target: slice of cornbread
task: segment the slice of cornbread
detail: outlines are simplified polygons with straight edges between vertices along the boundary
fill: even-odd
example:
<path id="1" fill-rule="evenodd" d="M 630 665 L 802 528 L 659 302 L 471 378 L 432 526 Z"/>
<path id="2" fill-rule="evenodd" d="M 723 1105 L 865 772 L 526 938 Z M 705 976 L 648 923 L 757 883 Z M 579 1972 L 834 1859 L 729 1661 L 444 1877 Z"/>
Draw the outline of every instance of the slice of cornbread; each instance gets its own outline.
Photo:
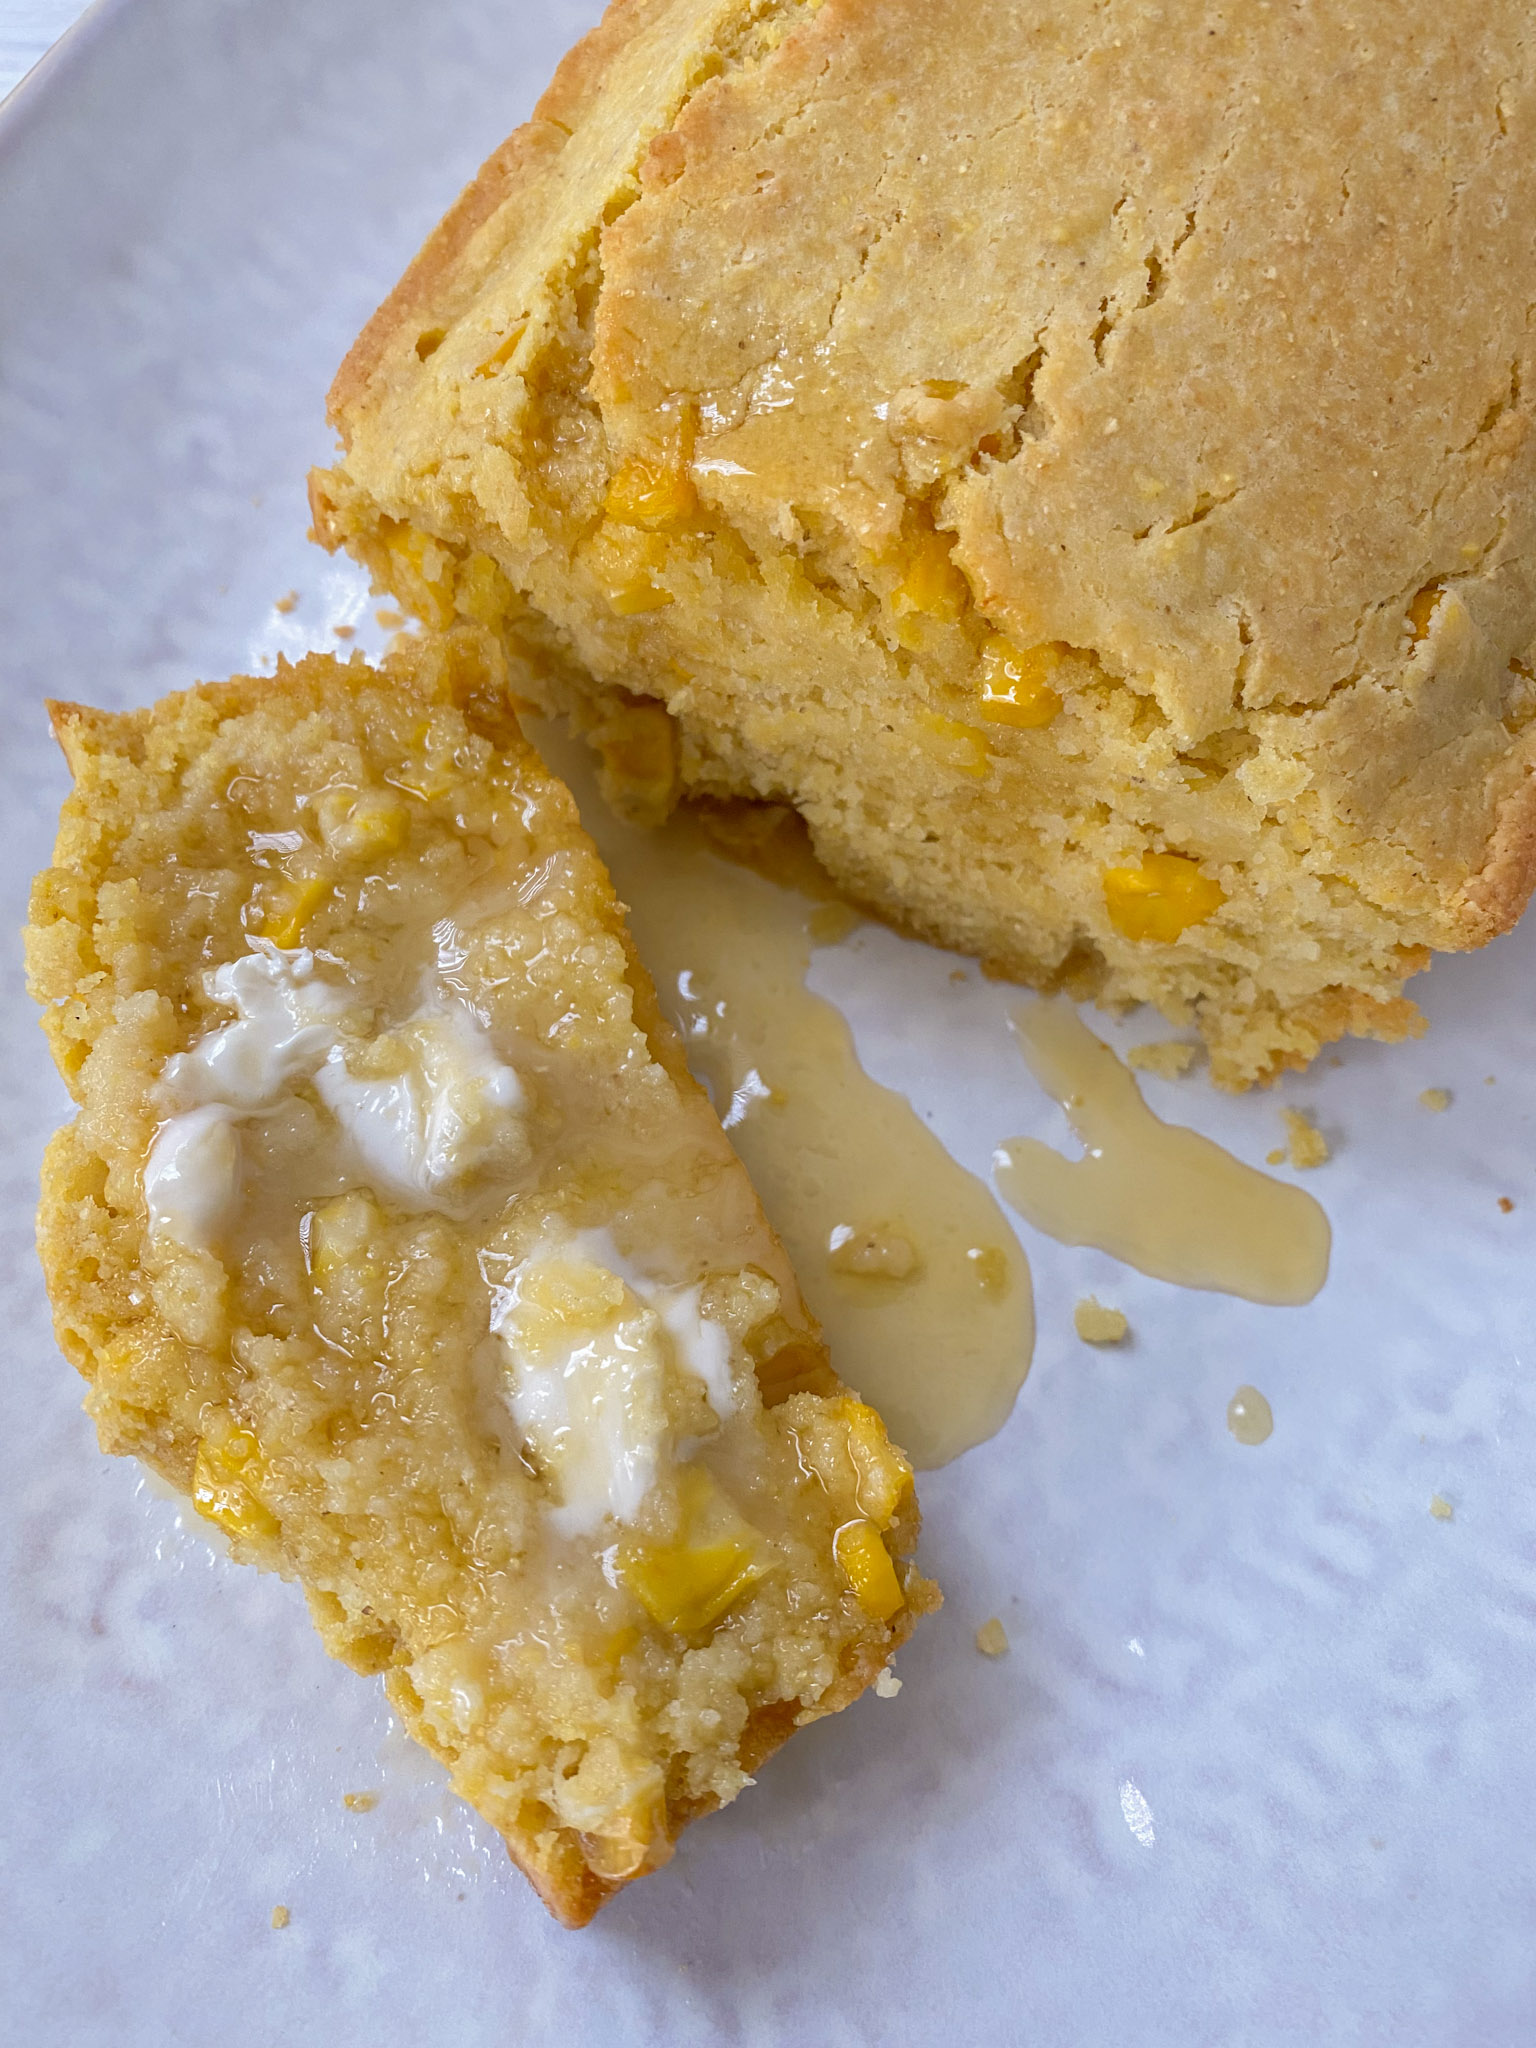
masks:
<path id="1" fill-rule="evenodd" d="M 629 692 L 668 710 L 664 787 L 792 800 L 841 884 L 891 917 L 1025 979 L 1157 1006 L 1206 1035 L 1217 1080 L 1236 1086 L 1304 1062 L 1341 1032 L 1396 1038 L 1420 1027 L 1400 984 L 1437 949 L 1475 947 L 1516 919 L 1536 873 L 1536 361 L 1536 43 L 1524 1 L 1362 0 L 1349 7 L 1129 0 L 620 0 L 437 231 L 341 368 L 331 398 L 344 456 L 312 480 L 315 529 L 426 619 L 476 618 L 543 659 L 543 697 L 611 736 Z"/>
<path id="2" fill-rule="evenodd" d="M 35 883 L 28 963 L 56 1060 L 80 1109 L 47 1152 L 38 1237 L 62 1347 L 84 1375 L 103 1448 L 137 1454 L 186 1494 L 242 1557 L 300 1580 L 327 1649 L 385 1684 L 402 1719 L 495 1827 L 555 1915 L 580 1925 L 621 1885 L 663 1862 L 684 1822 L 732 1797 L 795 1727 L 846 1705 L 874 1679 L 934 1593 L 907 1562 L 917 1527 L 909 1467 L 872 1412 L 842 1390 L 744 1172 L 680 1056 L 571 801 L 519 734 L 493 654 L 463 633 L 393 655 L 382 673 L 322 656 L 117 716 L 60 705 L 54 719 L 75 777 L 53 866 Z"/>

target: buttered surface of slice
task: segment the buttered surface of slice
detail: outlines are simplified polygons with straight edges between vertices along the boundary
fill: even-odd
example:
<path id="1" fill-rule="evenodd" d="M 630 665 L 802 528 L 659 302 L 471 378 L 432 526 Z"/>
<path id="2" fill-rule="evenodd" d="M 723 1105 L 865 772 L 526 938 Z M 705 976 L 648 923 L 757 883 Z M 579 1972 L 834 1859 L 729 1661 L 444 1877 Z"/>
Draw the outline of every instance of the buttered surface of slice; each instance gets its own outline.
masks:
<path id="1" fill-rule="evenodd" d="M 137 1453 L 182 1488 L 241 1555 L 300 1578 L 327 1647 L 385 1682 L 406 1722 L 495 1826 L 556 1914 L 579 1924 L 620 1884 L 664 1861 L 681 1824 L 733 1795 L 795 1725 L 844 1705 L 878 1675 L 932 1593 L 908 1563 L 917 1525 L 909 1467 L 872 1410 L 841 1391 L 778 1243 L 633 960 L 606 875 L 565 794 L 523 742 L 480 643 L 464 638 L 401 651 L 382 674 L 315 656 L 277 678 L 205 688 L 120 718 L 59 706 L 55 718 L 76 779 L 53 867 L 36 884 L 28 959 L 56 1057 L 80 1107 L 46 1162 L 40 1240 L 62 1345 L 84 1374 L 104 1447 Z"/>

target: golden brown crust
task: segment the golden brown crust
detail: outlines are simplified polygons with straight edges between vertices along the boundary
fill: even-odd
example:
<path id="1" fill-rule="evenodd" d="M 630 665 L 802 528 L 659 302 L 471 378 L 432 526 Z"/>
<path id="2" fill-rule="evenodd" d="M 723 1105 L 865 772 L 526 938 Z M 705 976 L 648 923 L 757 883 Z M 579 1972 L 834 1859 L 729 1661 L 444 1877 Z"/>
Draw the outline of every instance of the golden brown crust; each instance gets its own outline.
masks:
<path id="1" fill-rule="evenodd" d="M 1105 1001 L 1149 1000 L 1207 1032 L 1217 1078 L 1242 1084 L 1297 1058 L 1321 1007 L 1395 1033 L 1408 947 L 1476 945 L 1519 913 L 1535 863 L 1521 784 L 1536 753 L 1531 677 L 1516 659 L 1532 630 L 1536 367 L 1521 311 L 1536 278 L 1531 150 L 1536 74 L 1527 14 L 1510 0 L 1486 11 L 1477 37 L 1430 0 L 1374 0 L 1354 11 L 1178 9 L 1156 30 L 1134 0 L 1078 0 L 1026 24 L 1000 0 L 770 0 L 752 13 L 714 0 L 616 12 L 572 74 L 573 140 L 555 157 L 488 167 L 481 206 L 502 225 L 461 243 L 433 290 L 456 324 L 426 366 L 397 330 L 367 391 L 341 395 L 347 462 L 315 483 L 316 529 L 427 617 L 451 612 L 460 564 L 493 560 L 510 594 L 499 629 L 557 653 L 563 697 L 627 690 L 663 700 L 680 722 L 685 794 L 791 799 L 840 885 L 887 916 L 1040 979 L 1087 960 Z M 1225 893 L 1221 911 L 1162 951 L 1115 927 L 1101 878 L 1163 850 L 1194 858 Z M 1051 731 L 977 731 L 978 658 L 988 633 L 1072 657 Z M 696 511 L 670 526 L 604 515 L 616 471 L 674 445 L 688 420 Z M 407 557 L 412 534 L 448 551 L 430 586 Z M 1389 105 L 1370 84 L 1396 44 L 1408 50 Z M 480 575 L 459 609 L 487 618 Z M 498 354 L 524 311 L 526 340 Z M 851 102 L 881 114 L 850 128 Z"/>
<path id="2" fill-rule="evenodd" d="M 1477 947 L 1513 928 L 1527 906 L 1536 887 L 1536 773 L 1528 773 L 1520 785 L 1500 806 L 1484 867 L 1463 886 L 1454 908 L 1467 948 Z"/>
<path id="3" fill-rule="evenodd" d="M 600 91 L 616 55 L 670 5 L 672 0 L 612 0 L 601 21 L 565 55 L 529 120 L 492 153 L 431 234 L 398 283 L 365 326 L 334 377 L 327 400 L 327 416 L 346 442 L 350 415 L 368 403 L 370 383 L 393 339 L 405 328 L 454 311 L 456 269 L 479 228 L 518 200 L 533 205 L 542 173 L 556 160 Z"/>

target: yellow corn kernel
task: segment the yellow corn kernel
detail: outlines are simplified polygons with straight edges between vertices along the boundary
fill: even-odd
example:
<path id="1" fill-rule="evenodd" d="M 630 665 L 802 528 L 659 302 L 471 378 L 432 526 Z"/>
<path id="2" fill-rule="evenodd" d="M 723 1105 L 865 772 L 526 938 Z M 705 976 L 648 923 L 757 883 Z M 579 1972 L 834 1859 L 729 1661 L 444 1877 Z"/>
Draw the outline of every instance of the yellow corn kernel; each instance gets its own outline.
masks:
<path id="1" fill-rule="evenodd" d="M 651 828 L 666 822 L 677 801 L 681 786 L 677 726 L 662 704 L 649 700 L 616 700 L 588 736 L 599 757 L 599 784 L 605 799 L 622 817 Z"/>
<path id="2" fill-rule="evenodd" d="M 1408 607 L 1407 620 L 1412 644 L 1418 644 L 1428 633 L 1433 614 L 1443 593 L 1442 586 L 1432 583 L 1417 592 Z"/>
<path id="3" fill-rule="evenodd" d="M 892 608 L 899 614 L 916 612 L 952 623 L 960 618 L 969 596 L 969 586 L 950 558 L 951 540 L 935 532 L 921 532 L 910 548 L 906 569 L 892 597 Z"/>
<path id="4" fill-rule="evenodd" d="M 1189 927 L 1210 917 L 1227 898 L 1220 884 L 1203 874 L 1195 860 L 1179 854 L 1151 852 L 1144 855 L 1139 868 L 1110 868 L 1104 874 L 1105 900 L 1111 922 L 1121 935 L 1132 940 L 1172 943 Z"/>
<path id="5" fill-rule="evenodd" d="M 765 1568 L 757 1536 L 702 1468 L 688 1465 L 679 1477 L 679 1535 L 675 1542 L 658 1543 L 642 1538 L 628 1538 L 618 1546 L 615 1563 L 618 1576 L 658 1625 L 676 1634 L 697 1634 L 713 1626 L 749 1586 L 763 1576 Z"/>
<path id="6" fill-rule="evenodd" d="M 526 331 L 528 323 L 525 319 L 513 327 L 494 351 L 478 364 L 472 374 L 477 378 L 488 378 L 494 376 L 511 358 Z"/>
<path id="7" fill-rule="evenodd" d="M 429 626 L 443 631 L 452 623 L 455 612 L 455 566 L 452 554 L 439 543 L 408 524 L 384 518 L 380 527 L 392 562 L 388 581 L 395 594 Z"/>
<path id="8" fill-rule="evenodd" d="M 694 1634 L 709 1628 L 725 1613 L 743 1590 L 759 1576 L 751 1550 L 733 1540 L 702 1546 L 663 1546 L 620 1558 L 620 1577 L 659 1625 L 677 1634 Z"/>
<path id="9" fill-rule="evenodd" d="M 618 616 L 630 616 L 658 610 L 674 603 L 673 595 L 656 584 L 647 572 L 641 570 L 631 578 L 610 582 L 604 591 L 611 610 Z"/>
<path id="10" fill-rule="evenodd" d="M 847 1523 L 837 1530 L 834 1542 L 835 1556 L 860 1604 L 871 1617 L 883 1621 L 889 1620 L 906 1602 L 890 1556 L 878 1531 L 872 1522 L 862 1519 Z"/>
<path id="11" fill-rule="evenodd" d="M 498 630 L 517 609 L 517 599 L 511 583 L 497 563 L 485 552 L 475 551 L 458 572 L 456 587 L 456 601 L 459 612 L 491 630 Z"/>
<path id="12" fill-rule="evenodd" d="M 986 736 L 978 730 L 933 712 L 919 712 L 917 722 L 933 752 L 948 766 L 973 779 L 980 779 L 987 774 L 990 757 Z"/>
<path id="13" fill-rule="evenodd" d="M 616 1670 L 624 1657 L 641 1641 L 641 1631 L 631 1624 L 614 1631 L 602 1645 L 599 1653 L 604 1662 Z"/>
<path id="14" fill-rule="evenodd" d="M 317 877 L 313 877 L 291 884 L 278 895 L 264 914 L 259 935 L 284 949 L 299 945 L 305 924 L 315 911 L 332 894 L 332 883 Z"/>
<path id="15" fill-rule="evenodd" d="M 365 859 L 385 856 L 399 850 L 406 837 L 409 817 L 398 799 L 373 791 L 360 796 L 344 787 L 326 791 L 316 804 L 316 814 L 327 850 L 345 859 Z"/>
<path id="16" fill-rule="evenodd" d="M 253 1540 L 275 1537 L 280 1524 L 265 1507 L 249 1483 L 260 1466 L 256 1441 L 248 1432 L 236 1430 L 218 1449 L 205 1439 L 199 1446 L 194 1469 L 193 1501 L 197 1512 L 232 1536 Z"/>
<path id="17" fill-rule="evenodd" d="M 394 786 L 430 804 L 446 796 L 455 788 L 452 752 L 435 739 L 429 722 L 421 721 L 412 734 L 409 744 L 425 758 L 419 759 L 406 758 L 395 773 L 385 778 Z"/>
<path id="18" fill-rule="evenodd" d="M 991 639 L 982 650 L 979 692 L 981 716 L 989 722 L 1029 731 L 1047 727 L 1062 710 L 1062 698 L 1051 684 L 1051 677 L 1060 669 L 1065 649 L 1058 643 L 1046 643 L 1022 650 L 1001 634 Z"/>
<path id="19" fill-rule="evenodd" d="M 301 1241 L 311 1277 L 322 1286 L 350 1262 L 366 1268 L 376 1264 L 372 1253 L 382 1226 L 382 1218 L 370 1194 L 357 1189 L 321 1203 L 308 1213 L 301 1226 Z"/>
<path id="20" fill-rule="evenodd" d="M 612 479 L 605 498 L 605 512 L 616 522 L 654 532 L 675 528 L 693 517 L 698 501 L 680 440 L 673 450 L 660 458 L 638 454 L 623 459 Z"/>
<path id="21" fill-rule="evenodd" d="M 912 1468 L 904 1455 L 891 1444 L 883 1421 L 875 1410 L 854 1398 L 843 1398 L 835 1404 L 836 1412 L 848 1429 L 848 1448 L 856 1474 L 856 1500 L 861 1511 L 879 1530 L 887 1529 L 912 1488 Z"/>

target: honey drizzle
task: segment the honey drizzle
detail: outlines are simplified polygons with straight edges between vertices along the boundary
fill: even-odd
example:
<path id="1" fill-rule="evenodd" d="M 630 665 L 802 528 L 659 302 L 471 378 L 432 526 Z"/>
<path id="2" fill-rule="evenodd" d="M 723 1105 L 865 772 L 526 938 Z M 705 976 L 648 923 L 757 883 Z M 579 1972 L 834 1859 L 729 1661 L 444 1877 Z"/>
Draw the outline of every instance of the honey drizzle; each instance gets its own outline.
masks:
<path id="1" fill-rule="evenodd" d="M 805 985 L 813 944 L 848 927 L 812 901 L 713 851 L 698 820 L 682 814 L 657 831 L 620 820 L 599 798 L 586 755 L 546 721 L 529 721 L 530 735 L 570 786 L 628 912 L 633 937 L 657 989 L 788 1253 L 841 1377 L 881 1412 L 896 1440 L 921 1470 L 941 1466 L 994 1434 L 1007 1419 L 1030 1364 L 1035 1334 L 1029 1264 L 991 1190 L 952 1159 L 903 1096 L 873 1081 L 860 1066 L 848 1025 L 836 1008 Z M 839 1271 L 829 1256 L 869 1233 L 885 1272 Z"/>
<path id="2" fill-rule="evenodd" d="M 1164 1124 L 1144 1103 L 1132 1074 L 1063 1001 L 1036 1001 L 1011 1019 L 1026 1060 L 1043 1087 L 1060 1104 L 1086 1152 L 1074 1162 L 1033 1138 L 1008 1139 L 995 1155 L 996 1182 L 1007 1201 L 1035 1227 L 1067 1244 L 1094 1246 L 1155 1277 L 1192 1288 L 1222 1292 L 1270 1305 L 1298 1305 L 1313 1299 L 1327 1278 L 1331 1230 L 1321 1206 L 1306 1192 L 1246 1165 L 1197 1132 Z"/>

